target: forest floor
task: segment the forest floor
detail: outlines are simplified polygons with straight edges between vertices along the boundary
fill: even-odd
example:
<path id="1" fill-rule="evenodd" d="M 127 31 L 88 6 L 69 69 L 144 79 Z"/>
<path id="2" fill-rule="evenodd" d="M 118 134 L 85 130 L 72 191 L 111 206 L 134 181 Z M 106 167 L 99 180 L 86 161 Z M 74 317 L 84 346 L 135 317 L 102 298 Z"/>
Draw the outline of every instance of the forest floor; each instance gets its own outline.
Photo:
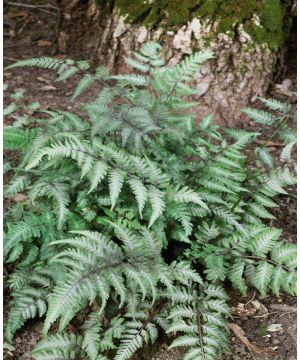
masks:
<path id="1" fill-rule="evenodd" d="M 68 14 L 61 14 L 55 7 L 56 1 L 44 0 L 43 5 L 48 4 L 53 7 L 45 8 L 4 5 L 4 65 L 8 65 L 17 60 L 33 57 L 46 56 L 66 57 L 81 60 L 95 59 L 95 55 L 98 43 L 97 32 L 97 26 L 91 27 L 84 14 L 84 8 L 77 6 Z M 245 299 L 233 292 L 230 294 L 232 299 L 233 318 L 231 322 L 239 326 L 238 331 L 243 330 L 247 339 L 253 344 L 258 345 L 261 349 L 274 348 L 278 354 L 270 358 L 277 360 L 296 360 L 296 300 L 292 297 L 282 295 L 278 299 L 272 296 L 264 298 L 252 291 Z M 53 83 L 54 76 L 49 71 L 37 70 L 18 69 L 4 72 L 4 81 L 9 85 L 10 93 L 21 88 L 26 89 L 26 101 L 30 102 L 37 101 L 41 102 L 43 108 L 55 108 L 68 109 L 80 113 L 80 101 L 73 103 L 68 98 L 75 86 L 75 82 Z M 4 360 L 31 360 L 30 351 L 41 338 L 42 320 L 34 320 L 29 322 L 16 335 L 14 342 L 14 350 L 4 349 Z M 271 224 L 284 229 L 284 239 L 290 242 L 296 242 L 296 199 L 282 196 L 277 199 L 280 207 L 274 209 L 274 215 L 278 218 Z M 162 337 L 154 348 L 144 349 L 135 356 L 133 360 L 182 360 L 184 351 L 177 350 L 168 350 L 169 339 Z M 224 356 L 223 360 L 246 360 L 254 359 L 258 360 L 267 359 L 266 355 L 253 352 L 250 346 L 241 341 L 242 336 L 232 333 L 231 338 L 232 353 Z M 4 301 L 4 322 L 7 317 L 9 306 L 10 294 L 5 286 Z M 287 75 L 294 84 L 295 78 L 295 69 L 292 63 L 290 73 Z M 249 123 L 243 126 L 254 131 L 258 130 L 254 124 Z M 275 155 L 279 153 L 281 149 L 277 147 L 271 149 Z M 263 132 L 261 138 L 266 139 L 269 135 Z M 279 305 L 281 309 L 274 309 L 274 305 Z M 10 270 L 4 269 L 6 275 Z M 10 157 L 11 152 L 4 155 Z M 291 309 L 284 308 L 291 305 Z"/>

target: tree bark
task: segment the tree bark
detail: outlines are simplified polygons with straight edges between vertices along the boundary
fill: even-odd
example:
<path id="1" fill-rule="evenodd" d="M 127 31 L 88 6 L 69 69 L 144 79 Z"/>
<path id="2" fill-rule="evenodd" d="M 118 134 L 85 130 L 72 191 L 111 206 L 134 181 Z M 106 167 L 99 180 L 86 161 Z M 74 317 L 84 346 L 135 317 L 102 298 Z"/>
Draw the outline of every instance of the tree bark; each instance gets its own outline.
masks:
<path id="1" fill-rule="evenodd" d="M 123 7 L 118 6 L 118 2 L 102 1 L 96 5 L 95 0 L 90 0 L 89 15 L 97 19 L 102 29 L 98 49 L 98 58 L 115 72 L 124 72 L 128 71 L 123 59 L 140 48 L 143 43 L 152 40 L 157 41 L 163 46 L 166 58 L 170 65 L 176 64 L 186 55 L 209 48 L 214 52 L 215 58 L 204 65 L 195 80 L 198 93 L 195 97 L 199 104 L 199 118 L 213 112 L 217 123 L 233 126 L 243 119 L 240 109 L 256 100 L 258 96 L 264 96 L 273 78 L 274 73 L 284 40 L 289 29 L 287 25 L 295 6 L 295 0 L 281 2 L 277 0 L 248 0 L 249 4 L 254 2 L 252 14 L 249 8 L 247 14 L 234 22 L 234 18 L 230 18 L 228 30 L 224 29 L 224 15 L 216 16 L 216 9 L 213 20 L 208 15 L 198 16 L 191 10 L 189 14 L 189 20 L 175 25 L 166 26 L 166 17 L 162 16 L 153 25 L 143 24 L 143 19 L 149 17 L 157 0 L 152 1 L 143 14 L 141 10 L 139 16 L 133 18 L 130 13 L 130 7 L 125 0 L 119 0 Z M 258 3 L 264 3 L 264 13 L 258 14 Z M 219 0 L 219 3 L 225 2 L 235 4 L 242 2 L 234 0 Z M 179 8 L 179 12 L 187 9 Z M 272 17 L 276 17 L 274 25 Z M 232 8 L 233 14 L 237 10 Z M 160 15 L 164 13 L 160 8 Z M 202 1 L 194 1 L 195 4 Z"/>

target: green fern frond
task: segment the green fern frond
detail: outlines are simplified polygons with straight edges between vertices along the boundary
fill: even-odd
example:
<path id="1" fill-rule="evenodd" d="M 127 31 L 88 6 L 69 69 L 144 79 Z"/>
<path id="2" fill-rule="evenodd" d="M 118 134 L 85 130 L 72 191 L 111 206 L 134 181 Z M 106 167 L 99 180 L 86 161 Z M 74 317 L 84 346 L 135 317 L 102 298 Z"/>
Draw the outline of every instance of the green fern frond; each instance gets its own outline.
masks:
<path id="1" fill-rule="evenodd" d="M 119 170 L 115 169 L 112 169 L 109 174 L 109 186 L 111 202 L 111 209 L 113 209 L 115 207 L 117 198 L 118 198 L 122 188 L 124 181 L 124 173 Z"/>
<path id="2" fill-rule="evenodd" d="M 272 278 L 272 276 L 274 268 L 272 265 L 265 261 L 265 262 L 262 261 L 258 263 L 255 274 L 255 285 L 262 295 L 265 296 L 268 287 Z"/>
<path id="3" fill-rule="evenodd" d="M 280 239 L 283 231 L 266 224 L 278 214 L 276 196 L 291 195 L 296 182 L 294 152 L 296 143 L 295 124 L 295 106 L 271 99 L 261 99 L 267 110 L 245 108 L 243 112 L 261 125 L 276 126 L 270 138 L 284 144 L 279 163 L 266 142 L 255 141 L 261 133 L 239 129 L 226 129 L 215 124 L 211 115 L 206 116 L 197 127 L 196 114 L 191 110 L 198 102 L 189 98 L 198 92 L 192 84 L 203 63 L 214 56 L 209 50 L 186 56 L 177 66 L 166 65 L 160 44 L 149 42 L 125 61 L 136 72 L 111 76 L 106 68 L 101 66 L 90 72 L 89 62 L 47 57 L 23 60 L 14 64 L 10 68 L 24 66 L 55 70 L 58 81 L 66 81 L 76 76 L 78 83 L 73 93 L 73 101 L 86 90 L 86 97 L 95 96 L 82 104 L 80 115 L 71 111 L 44 108 L 37 98 L 23 106 L 23 91 L 17 91 L 4 100 L 7 105 L 4 111 L 14 122 L 4 129 L 5 149 L 17 151 L 10 163 L 5 165 L 5 196 L 12 197 L 4 221 L 4 262 L 13 263 L 7 277 L 12 294 L 12 303 L 6 329 L 6 340 L 11 342 L 15 333 L 30 319 L 45 316 L 43 338 L 32 353 L 37 360 L 84 359 L 88 360 L 130 359 L 137 350 L 156 341 L 160 331 L 174 335 L 171 347 L 187 347 L 183 360 L 217 360 L 229 349 L 227 319 L 230 315 L 230 298 L 225 291 L 230 284 L 244 296 L 249 288 L 254 286 L 264 297 L 269 290 L 277 296 L 284 292 L 294 296 L 296 291 L 296 245 Z M 79 326 L 77 336 L 66 330 L 74 318 Z"/>
<path id="4" fill-rule="evenodd" d="M 4 129 L 3 134 L 4 148 L 9 150 L 13 150 L 25 148 L 35 137 L 37 133 L 38 132 L 34 129 L 30 130 L 24 130 L 15 128 L 11 126 L 5 126 Z"/>
<path id="5" fill-rule="evenodd" d="M 275 117 L 275 116 L 265 111 L 261 110 L 254 109 L 250 108 L 245 108 L 241 110 L 243 111 L 242 112 L 249 116 L 251 119 L 260 124 L 264 125 L 268 125 L 268 126 L 273 124 L 276 118 Z"/>
<path id="6" fill-rule="evenodd" d="M 152 226 L 157 219 L 163 212 L 165 208 L 165 203 L 163 199 L 164 198 L 164 194 L 158 189 L 152 186 L 149 187 L 148 194 L 149 200 L 151 204 L 152 210 L 152 214 L 149 223 L 149 228 Z"/>
<path id="7" fill-rule="evenodd" d="M 3 116 L 7 116 L 10 115 L 17 110 L 18 106 L 16 104 L 12 103 L 10 105 L 6 106 L 3 110 Z"/>
<path id="8" fill-rule="evenodd" d="M 82 341 L 82 337 L 71 333 L 66 333 L 62 335 L 58 334 L 46 338 L 37 344 L 33 351 L 33 355 L 36 360 L 44 360 L 57 359 L 55 360 L 64 359 L 72 359 L 80 354 L 80 352 Z"/>
<path id="9" fill-rule="evenodd" d="M 262 97 L 259 97 L 259 100 L 265 104 L 269 109 L 276 111 L 280 111 L 284 113 L 288 113 L 291 111 L 291 107 L 289 104 L 279 101 L 275 99 L 270 99 L 272 98 L 267 99 Z"/>

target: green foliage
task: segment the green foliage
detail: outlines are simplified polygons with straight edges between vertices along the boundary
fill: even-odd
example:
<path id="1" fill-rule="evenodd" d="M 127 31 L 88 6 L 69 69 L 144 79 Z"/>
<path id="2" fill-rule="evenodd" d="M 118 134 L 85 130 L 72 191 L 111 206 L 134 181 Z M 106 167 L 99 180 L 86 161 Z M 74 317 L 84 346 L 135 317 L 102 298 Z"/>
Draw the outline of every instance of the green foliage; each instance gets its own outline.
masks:
<path id="1" fill-rule="evenodd" d="M 173 320 L 166 333 L 175 332 L 181 332 L 184 334 L 176 338 L 171 345 L 170 348 L 186 346 L 190 348 L 184 356 L 184 360 L 195 359 L 215 359 L 225 351 L 228 350 L 228 333 L 226 319 L 230 314 L 230 310 L 225 301 L 229 298 L 221 287 L 210 285 L 204 287 L 193 291 L 191 300 L 185 305 L 175 305 L 171 310 L 169 318 Z"/>
<path id="2" fill-rule="evenodd" d="M 277 206 L 275 197 L 279 194 L 287 194 L 296 181 L 292 165 L 295 142 L 291 123 L 293 106 L 269 99 L 261 99 L 271 112 L 248 109 L 244 111 L 252 118 L 262 124 L 277 126 L 276 133 L 285 144 L 280 159 L 281 163 L 278 167 L 262 145 L 249 154 L 248 147 L 261 134 L 233 129 L 222 129 L 212 123 L 212 116 L 205 117 L 196 128 L 191 108 L 196 104 L 187 99 L 196 92 L 190 84 L 203 62 L 213 57 L 209 51 L 192 55 L 173 68 L 166 67 L 160 54 L 161 48 L 157 43 L 148 43 L 127 62 L 139 73 L 112 76 L 102 67 L 88 74 L 89 63 L 47 58 L 24 60 L 11 66 L 41 67 L 57 71 L 58 81 L 81 76 L 72 98 L 76 98 L 93 86 L 101 85 L 96 98 L 83 105 L 85 120 L 73 113 L 60 110 L 40 110 L 37 104 L 25 107 L 20 104 L 11 107 L 7 114 L 13 121 L 4 130 L 6 150 L 19 150 L 19 165 L 7 163 L 5 167 L 9 179 L 5 189 L 5 197 L 12 199 L 22 192 L 22 199 L 10 207 L 5 218 L 4 260 L 14 264 L 15 270 L 9 278 L 13 298 L 6 328 L 6 340 L 11 342 L 16 332 L 31 318 L 45 316 L 43 338 L 33 351 L 35 359 L 106 359 L 127 360 L 145 344 L 154 344 L 161 329 L 171 336 L 175 334 L 171 347 L 182 346 L 188 348 L 184 360 L 203 359 L 217 359 L 228 347 L 227 319 L 230 314 L 224 283 L 228 282 L 244 296 L 249 287 L 255 287 L 263 296 L 270 290 L 277 296 L 282 292 L 295 293 L 296 250 L 294 245 L 281 239 L 282 231 L 267 224 L 275 217 L 271 210 Z M 70 331 L 73 319 L 78 329 L 76 335 Z M 252 155 L 256 160 L 256 166 L 248 167 Z M 15 96 L 16 103 L 21 99 Z"/>
<path id="3" fill-rule="evenodd" d="M 103 2 L 103 0 L 97 0 L 101 7 L 102 11 L 113 6 L 125 17 L 125 21 L 131 23 L 139 23 L 144 25 L 149 28 L 153 28 L 158 26 L 176 30 L 185 25 L 195 17 L 208 22 L 214 24 L 214 30 L 211 30 L 206 36 L 208 41 L 210 41 L 220 33 L 225 33 L 232 37 L 236 32 L 236 25 L 242 24 L 253 40 L 257 44 L 266 44 L 273 50 L 281 46 L 283 41 L 289 30 L 289 25 L 284 22 L 288 8 L 279 0 L 265 0 L 261 1 L 251 0 L 246 1 L 232 0 L 153 0 L 149 1 L 121 0 Z M 255 15 L 259 17 L 259 23 L 252 21 L 248 21 Z"/>

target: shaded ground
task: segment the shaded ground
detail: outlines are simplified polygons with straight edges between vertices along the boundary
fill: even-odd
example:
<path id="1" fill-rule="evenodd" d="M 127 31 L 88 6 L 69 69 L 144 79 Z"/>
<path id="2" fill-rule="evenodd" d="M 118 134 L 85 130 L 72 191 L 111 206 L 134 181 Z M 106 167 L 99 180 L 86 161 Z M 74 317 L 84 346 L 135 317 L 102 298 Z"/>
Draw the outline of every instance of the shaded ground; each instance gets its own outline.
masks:
<path id="1" fill-rule="evenodd" d="M 97 40 L 97 27 L 89 24 L 83 15 L 86 6 L 84 1 L 69 12 L 64 13 L 57 9 L 58 2 L 48 0 L 41 3 L 52 7 L 36 8 L 21 7 L 4 5 L 4 64 L 8 65 L 16 60 L 47 55 L 51 56 L 68 57 L 76 59 L 89 59 L 94 57 L 98 45 Z M 264 299 L 251 292 L 247 298 L 243 298 L 232 292 L 232 306 L 235 311 L 239 303 L 248 304 L 243 309 L 252 313 L 247 317 L 244 312 L 242 318 L 236 315 L 232 321 L 243 329 L 247 337 L 252 343 L 264 347 L 275 347 L 278 353 L 273 360 L 296 360 L 296 313 L 277 311 L 271 310 L 271 304 L 284 304 L 295 306 L 295 299 L 284 296 L 277 298 L 271 297 Z M 11 91 L 22 88 L 26 89 L 26 101 L 31 102 L 39 100 L 44 108 L 57 108 L 70 109 L 80 112 L 80 101 L 72 103 L 68 98 L 75 84 L 70 81 L 66 83 L 53 83 L 54 76 L 49 71 L 37 70 L 18 70 L 6 71 L 4 75 L 5 82 L 9 84 Z M 5 350 L 4 360 L 27 360 L 32 359 L 30 352 L 41 337 L 42 322 L 38 320 L 33 320 L 17 333 L 14 342 L 15 351 Z M 283 228 L 285 239 L 291 242 L 296 242 L 296 202 L 294 198 L 281 197 L 277 200 L 281 206 L 273 211 L 277 218 L 273 225 Z M 135 356 L 133 360 L 178 360 L 183 359 L 184 350 L 167 350 L 171 339 L 161 338 L 157 345 L 150 349 L 145 348 Z M 224 356 L 224 360 L 241 360 L 254 359 L 261 360 L 265 357 L 254 354 L 233 335 L 231 336 L 232 354 Z M 5 289 L 4 300 L 4 320 L 6 319 L 9 306 L 9 294 Z M 281 324 L 281 331 L 270 332 L 267 327 L 272 324 Z M 294 64 L 289 65 L 287 71 L 290 78 L 294 83 Z M 279 91 L 284 96 L 284 87 Z M 256 130 L 252 124 L 246 126 Z M 32 4 L 24 0 L 22 4 Z M 277 147 L 275 153 L 281 150 Z M 11 157 L 11 153 L 5 155 Z M 257 310 L 253 304 L 259 307 Z"/>

